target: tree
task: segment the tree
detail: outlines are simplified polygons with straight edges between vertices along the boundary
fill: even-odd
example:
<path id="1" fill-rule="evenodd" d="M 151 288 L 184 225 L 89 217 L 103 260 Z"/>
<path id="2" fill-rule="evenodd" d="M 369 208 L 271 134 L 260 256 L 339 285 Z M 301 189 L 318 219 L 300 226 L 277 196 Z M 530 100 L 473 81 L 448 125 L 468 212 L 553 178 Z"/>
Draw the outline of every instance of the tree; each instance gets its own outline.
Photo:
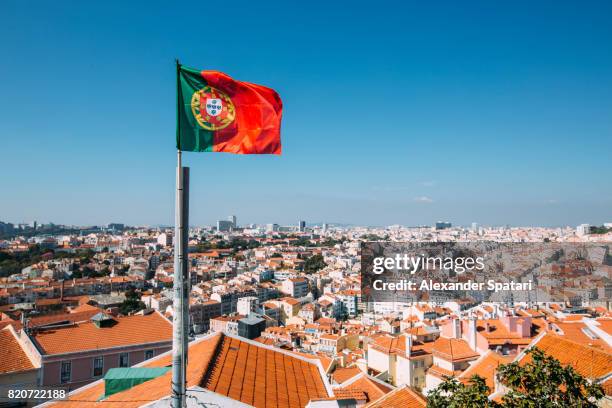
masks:
<path id="1" fill-rule="evenodd" d="M 127 315 L 131 313 L 139 311 L 146 308 L 146 305 L 140 299 L 142 295 L 131 286 L 125 293 L 126 299 L 122 303 L 119 308 L 120 314 Z"/>
<path id="2" fill-rule="evenodd" d="M 129 270 L 130 266 L 128 265 L 119 265 L 121 266 L 116 266 L 114 270 L 116 275 L 119 276 L 125 276 Z"/>
<path id="3" fill-rule="evenodd" d="M 469 408 L 500 407 L 498 403 L 489 400 L 488 397 L 491 391 L 482 377 L 475 375 L 470 380 L 468 384 L 461 383 L 457 379 L 448 377 L 447 376 L 446 380 L 428 394 L 428 408 Z"/>
<path id="4" fill-rule="evenodd" d="M 323 256 L 319 254 L 310 257 L 305 260 L 304 265 L 304 271 L 309 274 L 315 273 L 321 269 L 327 266 L 326 262 L 324 260 Z"/>
<path id="5" fill-rule="evenodd" d="M 296 240 L 292 241 L 292 245 L 296 246 L 300 246 L 305 247 L 312 246 L 312 244 L 311 240 L 305 237 L 300 237 Z"/>
<path id="6" fill-rule="evenodd" d="M 517 362 L 499 366 L 497 378 L 508 390 L 499 403 L 487 399 L 491 391 L 482 378 L 477 376 L 472 377 L 470 384 L 462 384 L 453 378 L 448 378 L 428 395 L 428 407 L 437 408 L 447 407 L 451 408 L 474 407 L 527 408 L 552 407 L 569 408 L 577 407 L 588 408 L 597 408 L 597 401 L 604 397 L 603 388 L 598 384 L 591 383 L 584 377 L 575 371 L 571 364 L 563 367 L 559 361 L 553 357 L 547 355 L 541 350 L 535 347 L 526 351 L 531 357 L 532 361 L 521 365 Z"/>
<path id="7" fill-rule="evenodd" d="M 597 407 L 596 401 L 604 397 L 603 388 L 598 384 L 591 383 L 584 377 L 575 371 L 571 365 L 562 366 L 558 360 L 545 354 L 539 348 L 533 348 L 526 351 L 531 355 L 532 361 L 522 366 L 515 362 L 499 367 L 498 378 L 510 390 L 502 399 L 504 407 L 575 407 L 592 408 Z"/>

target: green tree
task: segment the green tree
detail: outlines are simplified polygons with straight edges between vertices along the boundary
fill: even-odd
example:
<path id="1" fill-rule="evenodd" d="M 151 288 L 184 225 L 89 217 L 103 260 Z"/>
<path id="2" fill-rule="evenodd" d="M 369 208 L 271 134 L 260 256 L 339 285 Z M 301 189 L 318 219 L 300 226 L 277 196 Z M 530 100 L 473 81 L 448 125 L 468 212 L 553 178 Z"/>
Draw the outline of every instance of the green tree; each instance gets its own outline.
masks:
<path id="1" fill-rule="evenodd" d="M 457 379 L 448 377 L 447 376 L 446 380 L 428 394 L 428 402 L 427 406 L 430 408 L 476 408 L 501 407 L 498 403 L 489 400 L 488 397 L 491 391 L 481 376 L 473 376 L 468 384 L 461 383 Z"/>
<path id="2" fill-rule="evenodd" d="M 571 365 L 562 366 L 558 360 L 546 354 L 538 348 L 533 348 L 526 351 L 532 356 L 532 361 L 522 366 L 515 362 L 499 367 L 498 378 L 510 390 L 502 399 L 504 407 L 575 407 L 592 408 L 597 407 L 596 401 L 604 397 L 603 388 L 598 384 L 591 383 L 584 377 L 575 371 Z"/>
<path id="3" fill-rule="evenodd" d="M 604 397 L 603 388 L 598 384 L 591 383 L 584 377 L 575 371 L 571 365 L 564 366 L 556 359 L 547 355 L 541 350 L 536 347 L 525 351 L 532 356 L 532 361 L 522 365 L 516 362 L 499 366 L 497 378 L 508 390 L 499 403 L 487 399 L 491 391 L 482 378 L 477 376 L 472 377 L 469 384 L 463 384 L 452 378 L 448 378 L 428 395 L 428 407 L 433 408 L 493 407 L 508 408 L 534 408 L 547 407 L 572 408 L 576 407 L 587 408 L 597 408 L 597 401 Z"/>
<path id="4" fill-rule="evenodd" d="M 612 232 L 612 228 L 610 228 L 603 226 L 592 226 L 590 230 L 590 233 L 593 234 L 605 234 L 609 232 Z"/>
<path id="5" fill-rule="evenodd" d="M 129 265 L 121 265 L 115 267 L 115 274 L 118 276 L 125 276 L 130 268 Z"/>
<path id="6" fill-rule="evenodd" d="M 304 271 L 309 274 L 315 273 L 321 269 L 327 266 L 326 262 L 324 260 L 323 255 L 317 254 L 306 259 L 304 263 Z"/>
<path id="7" fill-rule="evenodd" d="M 304 247 L 313 246 L 311 240 L 305 237 L 299 237 L 299 238 L 293 241 L 292 240 L 292 245 L 297 246 L 302 246 Z"/>
<path id="8" fill-rule="evenodd" d="M 122 303 L 119 308 L 120 314 L 127 315 L 131 313 L 137 312 L 146 308 L 146 305 L 140 300 L 141 296 L 140 292 L 136 291 L 132 286 L 125 293 L 126 299 Z"/>

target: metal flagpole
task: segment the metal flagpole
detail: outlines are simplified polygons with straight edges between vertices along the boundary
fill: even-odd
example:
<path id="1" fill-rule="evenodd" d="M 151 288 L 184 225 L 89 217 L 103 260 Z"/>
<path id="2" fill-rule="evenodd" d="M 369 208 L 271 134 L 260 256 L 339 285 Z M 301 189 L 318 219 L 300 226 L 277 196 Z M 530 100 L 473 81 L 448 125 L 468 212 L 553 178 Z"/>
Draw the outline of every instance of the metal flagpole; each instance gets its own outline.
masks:
<path id="1" fill-rule="evenodd" d="M 186 375 L 188 344 L 188 329 L 189 319 L 188 315 L 189 301 L 189 270 L 187 250 L 188 246 L 189 184 L 189 168 L 182 166 L 180 147 L 177 152 L 176 191 L 174 249 L 174 290 L 173 313 L 173 336 L 172 359 L 172 408 L 186 408 Z M 179 79 L 180 66 L 177 59 L 177 86 Z M 181 126 L 177 116 L 177 123 Z M 178 98 L 178 87 L 177 89 L 177 102 Z"/>
<path id="2" fill-rule="evenodd" d="M 173 323 L 172 384 L 172 408 L 185 408 L 185 403 L 187 354 L 188 350 L 188 316 L 187 312 L 189 305 L 188 265 L 187 247 L 188 237 L 189 168 L 181 166 L 181 152 L 179 149 L 176 179 L 177 188 L 176 193 L 175 226 L 174 251 L 174 290 Z"/>

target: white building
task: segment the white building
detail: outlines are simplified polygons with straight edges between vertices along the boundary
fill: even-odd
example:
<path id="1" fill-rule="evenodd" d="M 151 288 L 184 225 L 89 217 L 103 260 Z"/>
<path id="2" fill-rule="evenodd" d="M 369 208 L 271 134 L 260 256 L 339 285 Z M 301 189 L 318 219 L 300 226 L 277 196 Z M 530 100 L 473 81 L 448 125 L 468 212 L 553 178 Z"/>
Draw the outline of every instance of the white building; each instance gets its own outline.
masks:
<path id="1" fill-rule="evenodd" d="M 587 235 L 590 234 L 590 224 L 581 224 L 577 226 L 576 230 L 578 235 L 581 236 Z"/>
<path id="2" fill-rule="evenodd" d="M 171 246 L 172 244 L 172 234 L 168 233 L 161 233 L 157 238 L 157 242 L 160 246 L 164 247 Z"/>
<path id="3" fill-rule="evenodd" d="M 299 298 L 303 297 L 307 295 L 309 291 L 308 279 L 301 277 L 297 278 L 291 278 L 286 280 L 282 282 L 282 286 L 281 288 L 282 292 L 290 296 L 295 298 Z"/>
<path id="4" fill-rule="evenodd" d="M 239 315 L 248 316 L 252 312 L 257 312 L 259 307 L 259 299 L 254 296 L 245 296 L 247 297 L 242 297 L 237 300 L 237 312 Z"/>

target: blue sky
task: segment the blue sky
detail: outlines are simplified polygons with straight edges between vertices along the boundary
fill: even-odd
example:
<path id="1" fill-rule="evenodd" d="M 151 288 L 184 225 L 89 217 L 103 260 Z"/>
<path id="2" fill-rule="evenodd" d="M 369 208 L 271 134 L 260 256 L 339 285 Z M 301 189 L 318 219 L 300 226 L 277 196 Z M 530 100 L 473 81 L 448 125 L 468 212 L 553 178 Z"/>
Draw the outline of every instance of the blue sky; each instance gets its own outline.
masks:
<path id="1" fill-rule="evenodd" d="M 0 116 L 0 220 L 90 224 L 121 222 L 132 224 L 173 223 L 175 147 L 175 56 L 188 66 L 221 70 L 236 78 L 274 87 L 284 100 L 282 157 L 186 153 L 184 163 L 192 168 L 191 224 L 208 224 L 235 213 L 240 223 L 340 222 L 366 225 L 429 224 L 441 218 L 458 224 L 565 225 L 612 222 L 612 5 L 606 1 L 472 2 L 342 2 L 195 2 L 172 6 L 172 2 L 58 1 L 27 2 L 8 0 L 0 2 L 1 81 Z"/>

